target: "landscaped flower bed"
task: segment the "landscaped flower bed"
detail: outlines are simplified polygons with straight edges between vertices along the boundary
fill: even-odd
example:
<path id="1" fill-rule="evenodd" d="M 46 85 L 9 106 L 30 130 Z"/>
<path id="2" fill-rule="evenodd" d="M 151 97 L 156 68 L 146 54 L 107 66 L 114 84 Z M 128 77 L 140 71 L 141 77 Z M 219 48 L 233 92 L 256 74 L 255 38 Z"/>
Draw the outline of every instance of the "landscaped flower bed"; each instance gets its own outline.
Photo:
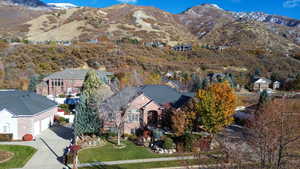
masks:
<path id="1" fill-rule="evenodd" d="M 14 153 L 6 151 L 1 151 L 0 149 L 0 163 L 3 163 L 10 160 L 14 155 Z"/>

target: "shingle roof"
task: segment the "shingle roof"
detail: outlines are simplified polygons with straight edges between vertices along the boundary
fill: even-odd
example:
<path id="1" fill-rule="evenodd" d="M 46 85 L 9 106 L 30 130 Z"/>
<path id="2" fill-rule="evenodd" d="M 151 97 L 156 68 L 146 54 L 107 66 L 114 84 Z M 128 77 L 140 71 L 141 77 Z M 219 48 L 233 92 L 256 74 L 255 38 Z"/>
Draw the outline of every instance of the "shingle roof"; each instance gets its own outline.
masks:
<path id="1" fill-rule="evenodd" d="M 56 72 L 46 77 L 45 79 L 65 79 L 80 80 L 84 80 L 86 73 L 90 70 L 86 69 L 65 69 L 65 70 L 58 72 Z M 109 76 L 110 75 L 114 75 L 110 72 L 100 71 L 97 71 L 99 77 Z"/>
<path id="2" fill-rule="evenodd" d="M 57 104 L 53 101 L 52 101 L 45 97 L 32 92 L 22 91 L 13 90 L 7 91 L 9 90 L 5 91 L 0 91 L 0 110 L 6 109 L 15 115 L 20 116 L 33 116 L 44 111 L 56 106 Z"/>
<path id="3" fill-rule="evenodd" d="M 102 103 L 100 105 L 100 112 L 109 112 L 113 113 L 119 111 L 123 108 L 126 108 L 128 104 L 129 103 L 139 95 L 141 94 L 139 87 L 127 87 L 106 100 Z"/>
<path id="4" fill-rule="evenodd" d="M 100 107 L 101 108 L 103 112 L 113 112 L 118 111 L 122 108 L 125 108 L 127 104 L 128 104 L 135 98 L 141 94 L 143 94 L 156 103 L 160 105 L 168 104 L 172 104 L 173 107 L 177 108 L 181 106 L 185 103 L 187 102 L 187 100 L 194 96 L 194 93 L 180 93 L 174 89 L 168 86 L 162 85 L 144 85 L 146 86 L 136 87 L 129 87 L 124 89 L 118 93 L 108 99 L 101 104 Z"/>
<path id="5" fill-rule="evenodd" d="M 148 97 L 157 103 L 161 105 L 163 105 L 169 103 L 174 103 L 179 100 L 179 98 L 183 95 L 175 90 L 177 89 L 172 88 L 168 86 L 160 85 L 147 85 L 142 87 L 141 86 L 141 91 Z"/>

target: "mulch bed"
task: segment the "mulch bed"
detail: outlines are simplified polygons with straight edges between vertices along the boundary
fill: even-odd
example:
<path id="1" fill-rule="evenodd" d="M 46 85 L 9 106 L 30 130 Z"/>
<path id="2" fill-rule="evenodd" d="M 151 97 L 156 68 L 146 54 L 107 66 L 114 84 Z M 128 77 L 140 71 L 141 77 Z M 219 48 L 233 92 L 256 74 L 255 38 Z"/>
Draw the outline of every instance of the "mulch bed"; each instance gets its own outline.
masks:
<path id="1" fill-rule="evenodd" d="M 5 151 L 1 151 L 0 149 L 0 163 L 3 163 L 10 160 L 14 155 L 14 153 Z"/>

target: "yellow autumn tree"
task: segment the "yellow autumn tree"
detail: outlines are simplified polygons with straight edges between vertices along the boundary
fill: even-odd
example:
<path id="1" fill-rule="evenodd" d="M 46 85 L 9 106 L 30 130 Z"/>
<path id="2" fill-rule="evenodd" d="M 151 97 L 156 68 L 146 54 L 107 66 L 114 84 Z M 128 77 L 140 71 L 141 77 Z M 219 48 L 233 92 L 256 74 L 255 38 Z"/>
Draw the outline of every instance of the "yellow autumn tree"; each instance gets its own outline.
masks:
<path id="1" fill-rule="evenodd" d="M 213 84 L 214 85 L 209 86 L 207 90 L 201 90 L 197 93 L 197 97 L 200 101 L 196 104 L 198 120 L 198 124 L 202 126 L 202 128 L 208 132 L 212 133 L 216 133 L 233 122 L 233 115 L 235 112 L 236 100 L 236 96 L 233 90 L 230 86 L 228 82 L 225 82 Z"/>

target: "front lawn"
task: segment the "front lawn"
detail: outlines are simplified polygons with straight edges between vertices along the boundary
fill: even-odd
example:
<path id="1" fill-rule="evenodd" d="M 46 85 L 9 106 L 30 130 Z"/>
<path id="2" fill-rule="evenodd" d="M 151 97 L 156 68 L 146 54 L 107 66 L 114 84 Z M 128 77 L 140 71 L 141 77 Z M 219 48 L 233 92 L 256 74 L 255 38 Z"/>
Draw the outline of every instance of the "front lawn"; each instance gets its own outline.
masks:
<path id="1" fill-rule="evenodd" d="M 34 148 L 28 146 L 12 145 L 0 145 L 0 150 L 1 150 L 14 153 L 14 156 L 9 161 L 2 163 L 0 163 L 0 167 L 1 169 L 16 168 L 22 168 L 26 163 L 33 155 L 37 150 Z"/>
<path id="2" fill-rule="evenodd" d="M 171 156 L 175 156 L 173 155 L 167 155 L 157 154 L 152 152 L 148 149 L 144 147 L 137 146 L 133 143 L 129 141 L 125 141 L 124 144 L 126 144 L 126 148 L 120 149 L 115 148 L 113 144 L 108 142 L 105 146 L 102 147 L 85 149 L 79 152 L 79 161 L 82 163 L 98 162 L 100 161 L 104 162 L 105 161 L 110 161 L 127 160 L 138 159 L 155 158 Z"/>

